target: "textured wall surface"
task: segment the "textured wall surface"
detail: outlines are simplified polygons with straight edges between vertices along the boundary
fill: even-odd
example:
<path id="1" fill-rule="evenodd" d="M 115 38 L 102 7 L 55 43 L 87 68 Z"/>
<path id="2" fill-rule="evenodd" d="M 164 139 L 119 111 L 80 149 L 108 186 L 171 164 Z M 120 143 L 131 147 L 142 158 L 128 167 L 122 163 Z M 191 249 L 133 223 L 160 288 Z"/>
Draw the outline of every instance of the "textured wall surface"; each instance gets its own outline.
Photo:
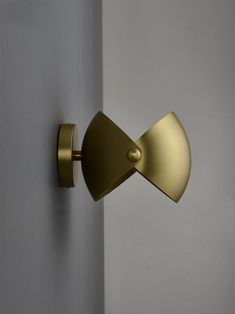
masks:
<path id="1" fill-rule="evenodd" d="M 153 124 L 169 111 L 175 111 L 185 127 L 191 143 L 193 161 L 191 178 L 187 189 L 181 201 L 176 205 L 137 173 L 105 198 L 105 254 L 106 314 L 126 313 L 131 314 L 234 314 L 235 261 L 235 233 L 234 160 L 234 78 L 234 21 L 233 0 L 145 0 L 103 0 L 103 29 L 104 111 L 125 131 L 133 138 L 137 138 Z"/>
<path id="2" fill-rule="evenodd" d="M 101 1 L 87 0 L 46 1 L 40 0 L 11 1 L 2 0 L 0 6 L 1 15 L 0 74 L 1 81 L 0 104 L 0 231 L 0 314 L 103 314 L 103 202 L 94 203 L 89 194 L 79 170 L 79 185 L 74 189 L 63 189 L 58 187 L 56 169 L 56 150 L 58 124 L 65 122 L 78 123 L 81 139 L 92 116 L 101 108 L 102 97 L 101 64 Z"/>

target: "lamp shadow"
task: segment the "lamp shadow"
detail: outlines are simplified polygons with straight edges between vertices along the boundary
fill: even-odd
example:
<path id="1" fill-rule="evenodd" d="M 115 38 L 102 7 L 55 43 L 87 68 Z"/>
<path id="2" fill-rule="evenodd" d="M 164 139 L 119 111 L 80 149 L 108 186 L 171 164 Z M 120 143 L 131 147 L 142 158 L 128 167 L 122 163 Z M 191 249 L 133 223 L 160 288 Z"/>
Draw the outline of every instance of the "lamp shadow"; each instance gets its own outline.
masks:
<path id="1" fill-rule="evenodd" d="M 51 139 L 50 137 L 49 143 L 51 151 L 50 150 L 49 175 L 49 187 L 51 192 L 51 196 L 50 198 L 51 202 L 50 211 L 50 217 L 53 233 L 55 244 L 57 249 L 61 249 L 65 246 L 68 241 L 68 237 L 70 221 L 71 205 L 71 192 L 70 188 L 60 187 L 57 172 L 58 165 L 57 164 L 57 155 L 58 133 L 60 123 L 54 123 L 50 131 Z"/>

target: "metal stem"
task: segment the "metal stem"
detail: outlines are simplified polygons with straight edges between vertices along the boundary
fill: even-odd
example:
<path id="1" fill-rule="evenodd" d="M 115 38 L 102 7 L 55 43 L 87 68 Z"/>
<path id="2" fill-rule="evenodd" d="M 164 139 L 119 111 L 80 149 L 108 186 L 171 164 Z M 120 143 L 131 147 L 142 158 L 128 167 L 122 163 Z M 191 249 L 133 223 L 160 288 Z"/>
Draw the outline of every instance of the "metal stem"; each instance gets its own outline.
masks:
<path id="1" fill-rule="evenodd" d="M 82 153 L 81 151 L 73 151 L 72 154 L 72 160 L 75 161 L 81 161 Z"/>

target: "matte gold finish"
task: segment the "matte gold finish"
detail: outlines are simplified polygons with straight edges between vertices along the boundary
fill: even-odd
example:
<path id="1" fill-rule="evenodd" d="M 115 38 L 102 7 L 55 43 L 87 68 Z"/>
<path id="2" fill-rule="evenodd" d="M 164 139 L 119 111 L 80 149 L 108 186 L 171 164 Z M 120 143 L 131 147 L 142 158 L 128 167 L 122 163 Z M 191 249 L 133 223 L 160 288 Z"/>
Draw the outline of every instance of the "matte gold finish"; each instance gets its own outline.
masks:
<path id="1" fill-rule="evenodd" d="M 189 179 L 191 167 L 191 156 L 189 143 L 186 134 L 182 125 L 175 114 L 176 113 L 169 113 L 162 119 L 148 130 L 145 134 L 138 139 L 135 143 L 142 149 L 142 158 L 134 167 L 147 179 L 173 200 L 178 203 L 185 189 Z"/>
<path id="2" fill-rule="evenodd" d="M 97 200 L 103 197 L 110 192 L 124 181 L 137 170 L 134 169 L 135 163 L 128 160 L 127 153 L 130 149 L 138 149 L 138 147 L 118 126 L 101 112 L 98 112 L 91 122 L 86 132 L 82 146 L 82 169 L 85 181 L 92 196 L 95 200 Z"/>
<path id="3" fill-rule="evenodd" d="M 75 124 L 62 124 L 59 129 L 58 140 L 58 153 L 57 158 L 58 170 L 59 184 L 64 187 L 74 187 L 76 183 L 77 177 L 77 164 L 73 162 L 74 158 L 73 151 L 77 149 L 77 133 Z"/>
<path id="4" fill-rule="evenodd" d="M 153 126 L 135 142 L 130 139 L 117 125 L 101 112 L 98 112 L 91 122 L 85 134 L 82 146 L 82 151 L 78 151 L 75 142 L 75 126 L 71 124 L 60 125 L 58 144 L 58 168 L 60 184 L 67 187 L 74 186 L 74 160 L 81 160 L 83 174 L 88 188 L 92 196 L 95 200 L 99 200 L 114 189 L 137 171 L 145 177 L 150 182 L 177 203 L 186 188 L 190 174 L 191 166 L 191 156 L 189 143 L 186 134 L 182 125 L 174 113 L 170 113 Z"/>

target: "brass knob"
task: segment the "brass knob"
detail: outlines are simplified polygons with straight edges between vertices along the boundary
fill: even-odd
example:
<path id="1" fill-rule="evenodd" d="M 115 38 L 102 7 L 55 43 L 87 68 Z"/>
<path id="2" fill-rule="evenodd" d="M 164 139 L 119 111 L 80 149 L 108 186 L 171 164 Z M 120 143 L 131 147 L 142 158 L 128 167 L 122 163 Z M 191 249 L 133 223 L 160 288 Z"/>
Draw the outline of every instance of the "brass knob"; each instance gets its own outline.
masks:
<path id="1" fill-rule="evenodd" d="M 132 162 L 136 162 L 140 160 L 141 156 L 141 150 L 138 148 L 132 148 L 128 150 L 127 155 L 128 160 Z"/>

